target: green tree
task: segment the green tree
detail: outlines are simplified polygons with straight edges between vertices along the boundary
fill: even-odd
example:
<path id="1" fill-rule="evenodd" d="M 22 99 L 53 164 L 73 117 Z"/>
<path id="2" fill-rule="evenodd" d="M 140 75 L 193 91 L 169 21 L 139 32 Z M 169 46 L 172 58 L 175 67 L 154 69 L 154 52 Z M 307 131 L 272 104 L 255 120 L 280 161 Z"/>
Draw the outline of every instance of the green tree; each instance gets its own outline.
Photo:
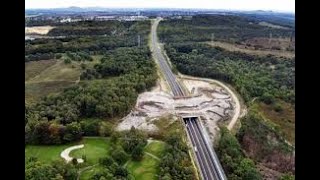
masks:
<path id="1" fill-rule="evenodd" d="M 66 142 L 68 142 L 78 140 L 82 137 L 82 132 L 80 124 L 76 122 L 72 122 L 72 123 L 66 125 L 66 133 L 63 138 Z"/>
<path id="2" fill-rule="evenodd" d="M 113 125 L 111 123 L 107 122 L 102 122 L 104 123 L 101 123 L 99 130 L 99 135 L 102 136 L 107 137 L 112 135 L 113 133 Z"/>
<path id="3" fill-rule="evenodd" d="M 139 161 L 143 158 L 144 152 L 144 147 L 140 144 L 134 148 L 132 152 L 131 156 L 134 161 Z"/>
<path id="4" fill-rule="evenodd" d="M 103 157 L 105 158 L 100 158 L 99 161 L 100 164 L 104 166 L 108 167 L 114 164 L 114 162 L 112 158 L 110 157 Z"/>
<path id="5" fill-rule="evenodd" d="M 40 163 L 39 161 L 31 161 L 26 164 L 25 171 L 25 179 L 28 180 L 39 180 L 55 178 L 57 173 L 58 173 L 51 165 L 47 164 Z"/>
<path id="6" fill-rule="evenodd" d="M 122 165 L 126 162 L 128 161 L 129 157 L 122 149 L 123 148 L 119 148 L 115 149 L 115 150 L 111 152 L 111 156 L 115 162 L 116 162 L 120 165 Z"/>

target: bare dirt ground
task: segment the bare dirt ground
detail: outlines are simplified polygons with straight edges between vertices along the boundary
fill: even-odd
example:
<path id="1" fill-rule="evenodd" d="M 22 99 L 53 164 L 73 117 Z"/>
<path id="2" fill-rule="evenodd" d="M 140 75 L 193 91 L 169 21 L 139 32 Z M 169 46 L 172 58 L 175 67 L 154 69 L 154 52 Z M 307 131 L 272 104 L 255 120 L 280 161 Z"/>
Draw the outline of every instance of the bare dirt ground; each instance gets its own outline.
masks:
<path id="1" fill-rule="evenodd" d="M 217 131 L 217 121 L 227 121 L 231 119 L 232 122 L 238 119 L 240 111 L 240 106 L 234 98 L 225 87 L 217 83 L 212 83 L 208 81 L 196 79 L 198 78 L 183 77 L 179 79 L 183 82 L 190 93 L 190 96 L 178 100 L 168 93 L 160 90 L 162 85 L 166 83 L 160 81 L 157 86 L 151 91 L 140 94 L 134 109 L 125 117 L 122 120 L 117 127 L 117 130 L 128 130 L 133 126 L 136 128 L 148 131 L 158 131 L 158 127 L 153 123 L 161 117 L 169 116 L 170 115 L 183 117 L 186 116 L 200 116 L 203 123 L 212 139 Z"/>
<path id="2" fill-rule="evenodd" d="M 35 26 L 33 27 L 26 27 L 25 30 L 25 34 L 32 34 L 45 35 L 51 30 L 56 27 L 48 26 Z"/>

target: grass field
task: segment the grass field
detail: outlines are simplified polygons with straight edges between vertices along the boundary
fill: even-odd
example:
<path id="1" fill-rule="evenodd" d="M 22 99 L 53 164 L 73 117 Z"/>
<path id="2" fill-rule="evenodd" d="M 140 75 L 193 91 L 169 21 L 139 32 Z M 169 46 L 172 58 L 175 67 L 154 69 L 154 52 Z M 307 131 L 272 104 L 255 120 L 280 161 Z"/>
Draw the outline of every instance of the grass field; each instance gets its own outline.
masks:
<path id="1" fill-rule="evenodd" d="M 27 102 L 33 102 L 46 95 L 59 92 L 68 87 L 74 85 L 79 78 L 81 70 L 79 65 L 75 63 L 71 64 L 66 64 L 62 61 L 56 60 L 44 60 L 40 61 L 34 61 L 25 63 L 25 98 Z"/>
<path id="2" fill-rule="evenodd" d="M 129 171 L 133 176 L 135 180 L 154 180 L 158 179 L 157 174 L 158 170 L 159 160 L 146 154 L 145 154 L 142 160 L 143 161 L 138 162 L 132 161 L 130 160 L 127 165 L 127 167 Z M 160 141 L 152 141 L 152 142 L 148 144 L 145 148 L 145 152 L 151 153 L 159 158 L 161 158 L 162 155 L 164 151 L 165 145 L 165 143 Z"/>
<path id="3" fill-rule="evenodd" d="M 142 161 L 139 162 L 131 161 L 128 162 L 127 167 L 129 171 L 133 176 L 135 180 L 154 180 L 158 179 L 156 175 L 157 175 L 158 168 L 157 168 L 159 161 L 150 156 L 145 154 Z"/>
<path id="4" fill-rule="evenodd" d="M 25 81 L 29 81 L 28 80 L 33 78 L 38 75 L 43 71 L 51 66 L 53 66 L 56 62 L 57 64 L 57 60 L 43 60 L 39 61 L 33 61 L 25 63 Z"/>
<path id="5" fill-rule="evenodd" d="M 264 56 L 266 56 L 270 54 L 275 56 L 282 57 L 282 56 L 284 57 L 291 58 L 295 56 L 295 54 L 296 53 L 287 51 L 281 50 L 282 51 L 266 50 L 256 50 L 251 47 L 247 47 L 244 45 L 239 45 L 223 42 L 218 42 L 210 43 L 212 42 L 207 42 L 207 44 L 220 47 L 229 51 L 236 51 L 253 55 Z"/>
<path id="6" fill-rule="evenodd" d="M 101 157 L 105 157 L 110 145 L 108 139 L 99 137 L 84 137 L 81 141 L 64 145 L 56 145 L 46 146 L 42 145 L 40 146 L 34 145 L 30 145 L 26 146 L 25 151 L 25 158 L 33 157 L 37 157 L 39 161 L 47 163 L 49 163 L 56 160 L 61 160 L 60 153 L 65 149 L 71 146 L 79 144 L 84 144 L 84 149 L 82 150 L 76 150 L 70 153 L 71 158 L 72 157 L 81 158 L 82 154 L 85 152 L 88 164 L 88 165 L 92 165 L 92 163 L 97 163 L 99 158 Z"/>
<path id="7" fill-rule="evenodd" d="M 154 180 L 158 179 L 156 175 L 157 175 L 158 170 L 159 160 L 147 154 L 145 154 L 142 160 L 138 162 L 130 160 L 128 161 L 126 166 L 134 180 Z M 162 155 L 165 147 L 165 143 L 161 141 L 152 141 L 152 142 L 148 144 L 145 148 L 145 152 L 151 153 L 152 154 L 160 158 L 161 158 Z M 102 170 L 103 166 L 97 165 L 86 170 L 81 173 L 80 180 L 88 180 L 96 173 Z M 95 150 L 95 147 L 91 147 L 93 148 L 89 150 L 91 151 L 100 151 L 99 149 Z M 74 152 L 81 156 L 81 150 L 77 151 Z"/>
<path id="8" fill-rule="evenodd" d="M 80 75 L 83 70 L 81 68 L 80 62 L 73 62 L 70 64 L 66 64 L 61 60 L 42 60 L 38 61 L 33 61 L 25 63 L 25 98 L 27 102 L 35 102 L 40 98 L 47 95 L 60 92 L 64 89 L 73 85 L 79 81 Z M 89 62 L 90 61 L 83 62 L 87 67 L 92 68 L 96 64 L 100 62 L 100 59 L 104 56 L 100 55 L 95 55 L 91 57 L 93 57 L 93 61 Z"/>
<path id="9" fill-rule="evenodd" d="M 165 143 L 161 141 L 153 141 L 149 143 L 145 148 L 145 152 L 151 153 L 152 154 L 158 157 L 160 157 L 164 154 L 163 153 L 165 147 Z"/>
<path id="10" fill-rule="evenodd" d="M 34 102 L 38 100 L 40 98 L 44 96 L 49 94 L 61 92 L 64 89 L 73 85 L 74 85 L 74 82 L 64 81 L 50 81 L 48 82 L 29 83 L 26 83 L 25 86 L 25 98 L 27 102 Z"/>
<path id="11" fill-rule="evenodd" d="M 59 60 L 60 61 L 56 61 L 56 63 L 42 70 L 42 71 L 32 78 L 29 78 L 27 82 L 31 83 L 32 82 L 54 81 L 75 81 L 79 79 L 80 73 L 81 72 L 80 69 L 79 65 L 77 63 L 65 64 L 63 61 Z M 31 73 L 26 71 L 26 74 Z M 36 65 L 36 61 L 34 65 L 35 67 Z"/>
<path id="12" fill-rule="evenodd" d="M 90 180 L 93 175 L 97 173 L 102 171 L 104 168 L 104 167 L 97 165 L 95 167 L 94 165 L 91 169 L 90 167 L 89 169 L 82 172 L 79 179 L 82 180 Z"/>
<path id="13" fill-rule="evenodd" d="M 73 144 L 61 145 L 48 146 L 40 145 L 42 146 L 31 145 L 27 145 L 25 149 L 25 157 L 26 159 L 30 157 L 36 157 L 39 161 L 47 163 L 50 163 L 57 160 L 61 160 L 60 153 L 65 149 L 73 145 L 78 144 L 76 143 L 71 143 Z"/>
<path id="14" fill-rule="evenodd" d="M 88 164 L 92 165 L 98 163 L 99 158 L 104 157 L 106 157 L 110 148 L 110 143 L 108 139 L 104 138 L 95 138 L 87 137 L 82 140 L 83 145 L 84 143 L 84 148 L 77 150 L 71 152 L 70 155 L 72 157 L 82 157 L 82 155 L 86 155 L 87 161 Z"/>

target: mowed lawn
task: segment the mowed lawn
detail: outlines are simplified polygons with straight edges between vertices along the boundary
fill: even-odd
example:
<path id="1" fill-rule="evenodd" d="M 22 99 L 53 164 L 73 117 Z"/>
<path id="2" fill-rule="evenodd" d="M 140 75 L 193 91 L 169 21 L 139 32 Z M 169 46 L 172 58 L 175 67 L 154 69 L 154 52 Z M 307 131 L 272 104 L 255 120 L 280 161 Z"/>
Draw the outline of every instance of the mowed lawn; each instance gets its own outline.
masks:
<path id="1" fill-rule="evenodd" d="M 160 158 L 163 154 L 165 146 L 165 142 L 159 141 L 151 141 L 145 148 L 145 152 L 151 153 L 152 154 Z"/>
<path id="2" fill-rule="evenodd" d="M 110 142 L 108 138 L 106 138 L 86 137 L 88 138 L 84 138 L 81 143 L 85 144 L 84 145 L 84 148 L 73 151 L 70 154 L 71 157 L 74 157 L 81 158 L 83 154 L 84 155 L 86 156 L 88 164 L 93 165 L 93 164 L 97 164 L 99 162 L 99 158 L 106 157 L 110 148 Z"/>
<path id="3" fill-rule="evenodd" d="M 84 148 L 82 149 L 72 151 L 70 154 L 71 157 L 81 158 L 83 153 L 84 155 L 85 153 L 87 160 L 89 166 L 92 163 L 97 163 L 99 158 L 104 157 L 105 157 L 108 151 L 110 146 L 109 139 L 100 137 L 84 137 L 81 141 L 64 145 L 51 145 L 47 146 L 41 145 L 27 145 L 25 149 L 25 158 L 34 157 L 38 158 L 39 161 L 49 163 L 56 160 L 62 160 L 61 156 L 60 158 L 60 153 L 65 149 L 71 146 L 79 144 L 84 144 Z"/>
<path id="4" fill-rule="evenodd" d="M 134 178 L 136 180 L 156 180 L 158 179 L 157 175 L 159 170 L 158 168 L 160 161 L 157 159 L 147 154 L 144 154 L 143 158 L 140 162 L 130 160 L 127 165 L 127 167 L 129 171 Z M 164 151 L 165 145 L 165 143 L 160 141 L 153 141 L 145 147 L 145 152 L 147 152 L 156 156 L 160 159 Z"/>
<path id="5" fill-rule="evenodd" d="M 130 173 L 134 180 L 157 180 L 158 167 L 160 162 L 159 160 L 145 153 L 143 159 L 139 162 L 130 160 L 127 162 L 126 167 Z M 152 142 L 148 144 L 145 148 L 145 152 L 147 152 L 156 156 L 160 159 L 164 151 L 165 145 L 165 143 L 161 141 L 152 141 Z M 81 173 L 80 180 L 88 180 L 96 173 L 102 170 L 103 170 L 103 166 L 97 165 Z"/>

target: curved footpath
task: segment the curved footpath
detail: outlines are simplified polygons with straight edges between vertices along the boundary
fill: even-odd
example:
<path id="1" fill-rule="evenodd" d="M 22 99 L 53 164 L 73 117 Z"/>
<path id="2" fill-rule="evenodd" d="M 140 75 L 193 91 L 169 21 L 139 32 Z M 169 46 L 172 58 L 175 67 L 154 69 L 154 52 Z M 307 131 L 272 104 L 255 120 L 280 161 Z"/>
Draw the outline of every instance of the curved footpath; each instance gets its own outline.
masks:
<path id="1" fill-rule="evenodd" d="M 72 161 L 73 157 L 71 157 L 70 158 L 69 153 L 74 150 L 83 148 L 84 146 L 84 144 L 79 145 L 73 146 L 72 146 L 68 148 L 61 152 L 60 156 L 68 163 L 71 161 Z M 78 163 L 82 163 L 85 161 L 81 158 L 78 158 L 77 161 Z"/>

